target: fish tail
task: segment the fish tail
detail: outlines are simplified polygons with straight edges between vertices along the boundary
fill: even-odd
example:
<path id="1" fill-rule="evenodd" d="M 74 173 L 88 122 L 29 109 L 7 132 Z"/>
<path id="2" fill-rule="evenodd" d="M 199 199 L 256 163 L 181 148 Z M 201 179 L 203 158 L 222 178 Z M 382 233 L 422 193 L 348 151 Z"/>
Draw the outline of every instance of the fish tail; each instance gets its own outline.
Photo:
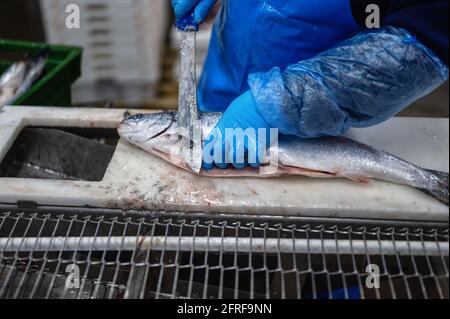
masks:
<path id="1" fill-rule="evenodd" d="M 423 189 L 423 191 L 433 196 L 441 202 L 447 205 L 448 207 L 449 203 L 449 174 L 445 172 L 443 172 L 432 170 L 427 170 L 428 173 L 432 175 L 435 179 L 437 183 L 433 183 L 433 187 Z"/>
<path id="2" fill-rule="evenodd" d="M 49 58 L 50 54 L 50 50 L 47 46 L 45 49 L 43 49 L 36 53 L 32 54 L 28 54 L 25 61 L 27 68 L 27 72 L 30 73 L 33 71 L 38 73 L 40 74 L 44 68 L 47 60 Z"/>
<path id="3" fill-rule="evenodd" d="M 50 49 L 49 47 L 45 47 L 45 48 L 41 50 L 36 53 L 27 55 L 27 60 L 28 60 L 34 63 L 43 59 L 47 59 L 49 57 L 50 53 Z"/>

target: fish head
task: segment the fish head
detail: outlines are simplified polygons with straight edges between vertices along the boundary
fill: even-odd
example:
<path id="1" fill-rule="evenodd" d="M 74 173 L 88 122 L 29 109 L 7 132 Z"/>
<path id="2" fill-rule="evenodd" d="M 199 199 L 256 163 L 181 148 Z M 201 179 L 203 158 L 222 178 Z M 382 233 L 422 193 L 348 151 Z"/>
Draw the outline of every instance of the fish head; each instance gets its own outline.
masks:
<path id="1" fill-rule="evenodd" d="M 118 130 L 120 136 L 129 142 L 143 148 L 148 150 L 166 136 L 169 132 L 171 127 L 175 120 L 173 112 L 164 112 L 162 113 L 137 114 L 128 116 L 120 123 Z"/>
<path id="2" fill-rule="evenodd" d="M 178 125 L 177 116 L 175 112 L 162 112 L 160 113 L 137 114 L 126 117 L 120 124 L 118 131 L 121 137 L 130 143 L 148 152 L 164 159 L 178 166 L 185 165 L 180 154 L 182 137 L 179 132 Z"/>

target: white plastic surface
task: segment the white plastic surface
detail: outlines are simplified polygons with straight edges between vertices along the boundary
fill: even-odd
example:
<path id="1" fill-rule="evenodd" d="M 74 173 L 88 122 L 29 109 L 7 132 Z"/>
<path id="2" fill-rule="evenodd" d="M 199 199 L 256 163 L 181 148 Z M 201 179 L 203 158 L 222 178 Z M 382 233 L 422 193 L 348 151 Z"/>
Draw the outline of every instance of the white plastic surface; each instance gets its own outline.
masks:
<path id="1" fill-rule="evenodd" d="M 19 201 L 33 201 L 41 205 L 56 205 L 80 207 L 88 206 L 106 208 L 175 210 L 218 213 L 223 212 L 231 213 L 293 215 L 330 217 L 400 219 L 407 220 L 449 221 L 449 207 L 418 190 L 405 186 L 376 181 L 364 185 L 341 179 L 328 180 L 299 177 L 264 179 L 241 178 L 237 179 L 216 179 L 197 176 L 179 169 L 125 142 L 120 141 L 103 180 L 98 182 L 62 181 L 4 178 L 0 178 L 0 203 L 15 203 Z M 394 118 L 376 127 L 351 131 L 349 135 L 353 138 L 380 148 L 416 164 L 432 169 L 448 171 L 449 161 L 449 119 Z M 0 114 L 0 160 L 4 156 L 23 126 L 59 126 L 115 128 L 126 110 L 112 109 L 6 107 Z"/>

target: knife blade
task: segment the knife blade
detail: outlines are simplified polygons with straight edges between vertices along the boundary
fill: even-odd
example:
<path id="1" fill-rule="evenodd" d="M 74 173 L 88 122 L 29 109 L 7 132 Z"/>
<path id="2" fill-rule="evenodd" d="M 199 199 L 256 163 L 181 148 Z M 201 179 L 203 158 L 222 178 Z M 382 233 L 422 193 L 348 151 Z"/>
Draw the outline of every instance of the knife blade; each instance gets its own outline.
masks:
<path id="1" fill-rule="evenodd" d="M 194 21 L 192 13 L 182 20 L 177 20 L 176 25 L 181 32 L 180 63 L 179 94 L 179 116 L 178 120 L 181 131 L 182 141 L 182 154 L 189 168 L 196 173 L 200 172 L 202 161 L 201 136 L 201 130 L 198 118 L 197 95 L 196 70 L 196 33 L 198 30 L 198 25 Z"/>

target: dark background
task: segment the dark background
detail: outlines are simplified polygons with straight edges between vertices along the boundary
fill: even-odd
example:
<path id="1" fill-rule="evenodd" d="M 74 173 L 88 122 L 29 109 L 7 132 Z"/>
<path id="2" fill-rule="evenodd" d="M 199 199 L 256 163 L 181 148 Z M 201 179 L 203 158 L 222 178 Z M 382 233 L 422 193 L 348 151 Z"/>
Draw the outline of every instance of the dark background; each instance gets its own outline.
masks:
<path id="1" fill-rule="evenodd" d="M 42 23 L 39 4 L 37 0 L 14 0 L 12 1 L 0 0 L 0 38 L 20 39 L 24 40 L 44 42 L 45 40 L 45 36 Z"/>

